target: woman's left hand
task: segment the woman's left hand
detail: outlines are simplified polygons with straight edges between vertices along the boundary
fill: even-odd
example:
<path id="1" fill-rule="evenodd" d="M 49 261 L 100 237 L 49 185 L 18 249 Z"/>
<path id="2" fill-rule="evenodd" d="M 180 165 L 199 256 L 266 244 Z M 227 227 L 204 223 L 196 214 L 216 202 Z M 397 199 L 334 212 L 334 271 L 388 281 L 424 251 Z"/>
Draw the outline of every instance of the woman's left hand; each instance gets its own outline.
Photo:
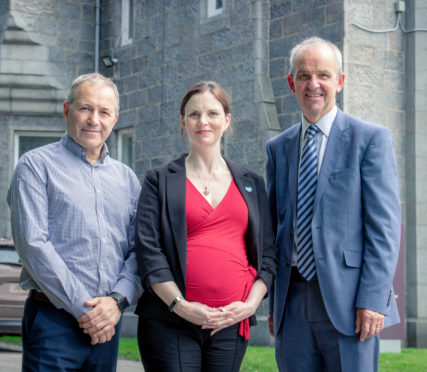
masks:
<path id="1" fill-rule="evenodd" d="M 256 309 L 252 308 L 247 302 L 236 301 L 226 306 L 218 308 L 213 312 L 211 313 L 208 321 L 202 324 L 202 329 L 212 329 L 211 335 L 212 335 L 221 330 L 234 324 L 238 323 L 254 314 Z"/>

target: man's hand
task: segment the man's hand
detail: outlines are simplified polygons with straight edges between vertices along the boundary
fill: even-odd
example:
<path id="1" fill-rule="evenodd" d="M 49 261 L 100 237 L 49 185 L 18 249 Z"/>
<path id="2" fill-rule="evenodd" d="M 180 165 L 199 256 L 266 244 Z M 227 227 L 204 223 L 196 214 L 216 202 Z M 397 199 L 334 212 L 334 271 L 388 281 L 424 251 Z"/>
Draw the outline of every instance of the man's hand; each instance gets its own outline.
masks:
<path id="1" fill-rule="evenodd" d="M 269 332 L 271 336 L 275 337 L 274 332 L 273 314 L 273 313 L 272 311 L 270 314 L 269 312 L 268 320 Z"/>
<path id="2" fill-rule="evenodd" d="M 360 332 L 360 341 L 362 342 L 366 339 L 372 337 L 376 335 L 382 331 L 384 326 L 384 315 L 380 313 L 376 312 L 372 310 L 361 308 L 356 308 L 355 331 L 356 334 Z"/>
<path id="3" fill-rule="evenodd" d="M 79 325 L 83 330 L 83 332 L 90 335 L 91 339 L 91 344 L 93 345 L 106 342 L 111 340 L 115 333 L 115 326 L 120 319 L 122 313 L 117 304 L 117 301 L 111 297 L 107 296 L 105 297 L 96 297 L 84 302 L 85 306 L 93 307 L 93 309 L 79 319 Z"/>

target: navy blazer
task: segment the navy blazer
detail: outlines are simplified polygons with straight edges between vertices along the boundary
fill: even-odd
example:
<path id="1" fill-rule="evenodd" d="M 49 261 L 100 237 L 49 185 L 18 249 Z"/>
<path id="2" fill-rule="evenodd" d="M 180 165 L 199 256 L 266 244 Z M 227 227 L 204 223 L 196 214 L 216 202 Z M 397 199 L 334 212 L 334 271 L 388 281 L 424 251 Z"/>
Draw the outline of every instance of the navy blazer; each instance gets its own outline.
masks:
<path id="1" fill-rule="evenodd" d="M 320 288 L 325 306 L 332 323 L 339 332 L 353 336 L 355 327 L 355 312 L 357 307 L 370 309 L 386 315 L 384 323 L 385 327 L 400 322 L 392 286 L 398 255 L 400 240 L 400 207 L 397 170 L 390 131 L 384 127 L 361 120 L 346 114 L 339 110 L 332 126 L 318 179 L 312 223 L 313 249 Z M 270 310 L 274 312 L 274 328 L 277 335 L 282 322 L 290 278 L 296 216 L 297 184 L 301 128 L 300 122 L 267 142 L 267 187 L 276 239 L 276 248 L 279 265 L 275 285 L 274 296 L 270 296 Z"/>
<path id="2" fill-rule="evenodd" d="M 136 224 L 135 244 L 141 282 L 145 290 L 138 303 L 136 313 L 146 318 L 168 321 L 179 321 L 180 319 L 176 314 L 169 312 L 166 304 L 152 291 L 151 286 L 156 283 L 174 280 L 185 297 L 187 228 L 186 224 L 186 185 L 185 154 L 168 164 L 147 171 L 143 184 L 138 205 Z M 275 256 L 274 237 L 265 187 L 264 179 L 253 172 L 225 158 L 234 180 L 248 207 L 248 227 L 246 235 L 246 249 L 249 263 L 258 270 L 256 280 L 261 277 L 269 289 L 275 275 L 277 265 Z"/>

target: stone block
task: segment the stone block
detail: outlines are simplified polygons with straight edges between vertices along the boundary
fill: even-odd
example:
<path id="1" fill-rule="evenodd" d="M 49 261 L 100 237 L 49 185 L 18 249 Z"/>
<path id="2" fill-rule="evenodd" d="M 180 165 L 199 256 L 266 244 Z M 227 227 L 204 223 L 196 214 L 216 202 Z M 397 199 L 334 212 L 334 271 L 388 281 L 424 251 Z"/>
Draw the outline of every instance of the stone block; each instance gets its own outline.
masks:
<path id="1" fill-rule="evenodd" d="M 93 21 L 89 23 L 80 22 L 76 21 L 72 21 L 69 26 L 70 28 L 69 32 L 71 32 L 74 38 L 85 40 L 94 40 L 95 34 L 95 28 L 93 24 Z"/>
<path id="2" fill-rule="evenodd" d="M 254 87 L 253 83 L 251 81 L 247 82 L 243 82 L 233 87 L 233 92 L 232 97 L 233 105 L 238 102 L 245 101 L 249 101 L 249 102 L 253 101 L 254 95 Z"/>
<path id="3" fill-rule="evenodd" d="M 160 108 L 161 110 L 161 117 L 164 118 L 168 119 L 169 118 L 173 120 L 178 120 L 180 107 L 179 108 L 180 104 L 177 100 L 165 101 L 164 98 Z"/>
<path id="4" fill-rule="evenodd" d="M 115 129 L 120 129 L 137 125 L 138 121 L 137 120 L 138 114 L 137 109 L 129 109 L 131 110 L 121 111 L 120 113 L 118 121 L 115 127 Z"/>
<path id="5" fill-rule="evenodd" d="M 3 44 L 1 47 L 2 56 L 7 56 L 7 60 L 28 60 L 28 56 L 32 56 L 34 60 L 41 61 L 47 61 L 49 56 L 49 51 L 47 47 L 40 45 L 21 45 Z"/>
<path id="6" fill-rule="evenodd" d="M 22 67 L 23 61 L 17 60 L 10 60 L 2 59 L 4 60 L 0 60 L 0 73 L 2 74 L 6 74 L 11 76 L 15 75 L 22 74 Z M 1 51 L 0 49 L 0 53 L 1 55 Z"/>
<path id="7" fill-rule="evenodd" d="M 243 120 L 246 121 L 251 120 L 255 118 L 255 107 L 254 103 L 242 101 L 244 102 L 239 102 L 234 104 L 233 107 L 233 120 L 234 122 L 238 122 Z"/>
<path id="8" fill-rule="evenodd" d="M 159 115 L 159 106 L 157 105 L 151 105 L 140 108 L 138 112 L 139 123 L 146 123 L 153 122 L 159 120 L 160 116 Z"/>
<path id="9" fill-rule="evenodd" d="M 245 23 L 249 21 L 251 16 L 251 11 L 250 6 L 245 6 L 241 7 L 235 8 L 230 11 L 230 17 L 233 21 L 233 26 L 239 25 L 243 23 Z"/>
<path id="10" fill-rule="evenodd" d="M 137 43 L 137 53 L 138 55 L 142 55 L 147 54 L 156 50 L 157 50 L 157 43 L 156 38 L 155 36 L 144 39 Z"/>
<path id="11" fill-rule="evenodd" d="M 277 4 L 271 6 L 270 10 L 270 14 L 271 20 L 274 20 L 278 18 L 281 18 L 290 14 L 291 12 L 291 4 L 290 0 L 285 2 L 282 1 Z"/>
<path id="12" fill-rule="evenodd" d="M 293 46 L 293 41 L 291 37 L 284 37 L 270 42 L 270 59 L 273 59 L 287 56 L 290 52 Z"/>
<path id="13" fill-rule="evenodd" d="M 82 22 L 92 23 L 93 24 L 95 17 L 95 7 L 93 3 L 88 3 L 90 4 L 82 4 L 82 14 L 81 16 L 76 18 L 77 19 L 81 19 Z M 103 10 L 102 9 L 102 1 L 101 4 L 101 14 Z M 68 19 L 72 19 L 69 15 L 68 18 Z"/>
<path id="14" fill-rule="evenodd" d="M 237 76 L 239 76 L 239 72 L 240 70 L 239 66 L 233 66 L 219 70 L 213 72 L 213 79 L 217 82 L 222 85 L 226 85 L 230 83 L 231 81 L 235 81 Z"/>
<path id="15" fill-rule="evenodd" d="M 275 78 L 277 78 L 287 76 L 288 71 L 287 70 L 286 62 L 285 58 L 281 57 L 283 58 L 277 58 L 273 60 L 270 60 L 270 77 L 274 79 Z"/>
<path id="16" fill-rule="evenodd" d="M 200 72 L 211 71 L 218 67 L 219 61 L 218 63 L 219 58 L 218 54 L 215 52 L 216 53 L 205 54 L 198 57 L 199 61 L 199 70 Z"/>
<path id="17" fill-rule="evenodd" d="M 81 9 L 80 5 L 67 2 L 61 1 L 60 5 L 56 7 L 56 16 L 60 18 L 69 19 L 80 19 L 81 15 Z M 93 10 L 91 13 L 93 18 Z M 93 4 L 92 7 L 93 9 Z"/>
<path id="18" fill-rule="evenodd" d="M 251 24 L 244 25 L 241 29 L 240 34 L 240 41 L 241 43 L 252 42 L 255 40 L 255 25 Z"/>
<path id="19" fill-rule="evenodd" d="M 246 62 L 248 63 L 243 63 L 239 65 L 239 81 L 250 81 L 254 79 L 255 75 L 255 63 L 253 62 Z"/>
<path id="20" fill-rule="evenodd" d="M 139 89 L 150 86 L 155 85 L 159 82 L 160 76 L 160 69 L 155 69 L 153 68 L 146 72 L 138 75 L 138 85 Z"/>
<path id="21" fill-rule="evenodd" d="M 136 108 L 147 105 L 147 103 L 150 104 L 155 103 L 149 99 L 147 100 L 147 93 L 146 89 L 137 91 L 134 92 L 129 94 L 129 107 L 132 108 Z"/>
<path id="22" fill-rule="evenodd" d="M 232 55 L 229 50 L 220 50 L 218 53 L 218 66 L 217 68 L 229 66 L 233 63 L 232 59 Z"/>
<path id="23" fill-rule="evenodd" d="M 147 71 L 148 67 L 148 56 L 144 55 L 146 56 L 143 56 L 132 59 L 132 66 L 131 73 L 134 74 Z"/>
<path id="24" fill-rule="evenodd" d="M 196 58 L 188 59 L 184 61 L 183 61 L 177 65 L 176 74 L 176 78 L 181 79 L 187 79 L 197 75 L 199 70 L 198 61 Z"/>
<path id="25" fill-rule="evenodd" d="M 65 50 L 61 48 L 49 48 L 49 61 L 50 61 L 54 63 L 65 63 Z"/>
<path id="26" fill-rule="evenodd" d="M 148 103 L 150 104 L 157 103 L 161 103 L 163 99 L 163 86 L 161 85 L 150 88 L 148 88 Z"/>
<path id="27" fill-rule="evenodd" d="M 201 35 L 205 35 L 213 33 L 220 31 L 229 29 L 229 25 L 228 18 L 223 14 L 215 17 L 202 20 L 200 24 L 200 33 Z"/>
<path id="28" fill-rule="evenodd" d="M 273 20 L 270 21 L 270 30 L 269 28 L 270 34 L 270 40 L 274 40 L 283 36 L 284 36 L 283 25 L 283 19 L 281 18 Z"/>
<path id="29" fill-rule="evenodd" d="M 225 49 L 223 48 L 228 48 L 235 45 L 240 43 L 240 34 L 239 29 L 235 28 L 232 28 L 228 30 L 222 30 L 217 32 L 212 35 L 212 47 L 214 50 Z"/>
<path id="30" fill-rule="evenodd" d="M 142 19 L 136 19 L 134 23 L 135 32 L 134 39 L 137 40 L 145 38 L 147 38 L 151 33 L 149 20 Z M 160 26 L 157 23 L 156 26 Z M 162 25 L 162 22 L 159 24 Z"/>
<path id="31" fill-rule="evenodd" d="M 120 62 L 117 66 L 116 64 L 116 68 L 118 68 L 120 76 L 125 78 L 131 75 L 132 71 L 132 64 L 131 60 L 120 60 Z M 99 64 L 102 65 L 102 64 L 103 63 Z"/>
<path id="32" fill-rule="evenodd" d="M 288 84 L 287 77 L 283 76 L 285 77 L 274 79 L 272 79 L 272 81 L 273 91 L 276 97 L 278 96 L 287 95 L 289 92 L 289 88 Z"/>

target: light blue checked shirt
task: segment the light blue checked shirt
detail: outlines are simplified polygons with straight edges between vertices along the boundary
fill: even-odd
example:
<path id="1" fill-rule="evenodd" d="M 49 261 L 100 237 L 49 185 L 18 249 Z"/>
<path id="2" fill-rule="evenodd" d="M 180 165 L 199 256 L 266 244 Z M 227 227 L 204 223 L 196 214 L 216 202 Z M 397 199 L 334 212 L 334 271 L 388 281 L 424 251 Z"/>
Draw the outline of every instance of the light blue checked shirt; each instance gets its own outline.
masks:
<path id="1" fill-rule="evenodd" d="M 36 289 L 43 292 L 57 308 L 64 309 L 78 319 L 92 308 L 84 306 L 84 301 L 94 297 L 105 296 L 115 291 L 127 298 L 130 304 L 134 304 L 142 293 L 134 250 L 134 232 L 136 208 L 140 190 L 140 184 L 133 171 L 123 164 L 109 157 L 107 146 L 103 148 L 101 158 L 93 167 L 87 160 L 85 151 L 66 134 L 59 141 L 27 152 L 20 159 L 14 173 L 8 195 L 8 201 L 11 211 L 12 233 L 16 249 L 24 265 L 19 282 L 24 289 Z"/>

